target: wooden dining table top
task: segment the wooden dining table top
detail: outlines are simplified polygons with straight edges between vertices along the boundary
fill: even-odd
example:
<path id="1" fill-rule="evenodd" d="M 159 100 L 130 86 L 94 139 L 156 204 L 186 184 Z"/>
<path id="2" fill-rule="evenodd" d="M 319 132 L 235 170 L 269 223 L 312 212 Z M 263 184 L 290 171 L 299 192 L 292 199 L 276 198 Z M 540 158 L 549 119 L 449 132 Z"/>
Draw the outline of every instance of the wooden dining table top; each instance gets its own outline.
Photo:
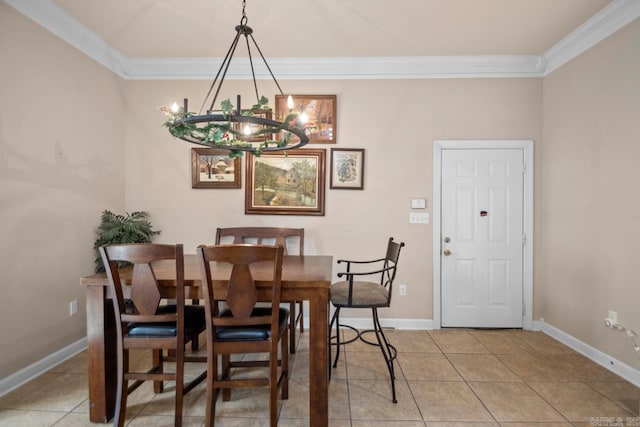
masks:
<path id="1" fill-rule="evenodd" d="M 333 256 L 315 255 L 300 256 L 289 255 L 284 256 L 282 274 L 282 288 L 311 287 L 329 288 L 331 281 Z M 184 254 L 185 286 L 201 286 L 201 274 L 197 254 Z M 175 262 L 162 260 L 153 264 L 154 272 L 159 283 L 169 287 L 175 280 Z M 267 286 L 272 272 L 270 263 L 256 263 L 251 266 L 252 275 L 257 286 Z M 211 265 L 212 279 L 214 283 L 218 282 L 222 283 L 228 280 L 232 266 L 226 263 L 214 262 Z M 81 285 L 95 285 L 108 286 L 108 281 L 106 273 L 99 273 L 92 275 L 81 278 Z M 120 268 L 120 276 L 123 281 L 130 281 L 132 268 Z"/>

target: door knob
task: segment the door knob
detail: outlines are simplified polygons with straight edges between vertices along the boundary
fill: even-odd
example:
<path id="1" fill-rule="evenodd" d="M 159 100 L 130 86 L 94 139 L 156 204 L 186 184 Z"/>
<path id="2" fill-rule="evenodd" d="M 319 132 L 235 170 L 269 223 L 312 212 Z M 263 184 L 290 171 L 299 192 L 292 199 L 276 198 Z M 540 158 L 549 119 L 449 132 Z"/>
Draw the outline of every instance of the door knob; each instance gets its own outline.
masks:
<path id="1" fill-rule="evenodd" d="M 449 243 L 451 240 L 451 238 L 449 237 L 445 237 L 444 240 L 445 243 Z"/>
<path id="2" fill-rule="evenodd" d="M 451 251 L 449 249 L 445 249 L 443 252 L 444 255 L 447 256 L 451 255 Z"/>

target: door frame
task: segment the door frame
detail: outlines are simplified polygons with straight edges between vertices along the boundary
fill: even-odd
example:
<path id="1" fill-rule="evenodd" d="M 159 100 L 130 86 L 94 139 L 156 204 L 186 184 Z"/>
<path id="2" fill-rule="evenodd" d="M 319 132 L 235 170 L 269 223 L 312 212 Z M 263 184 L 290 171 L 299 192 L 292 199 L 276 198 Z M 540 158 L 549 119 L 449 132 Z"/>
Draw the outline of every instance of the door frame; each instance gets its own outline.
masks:
<path id="1" fill-rule="evenodd" d="M 523 223 L 526 239 L 523 250 L 523 330 L 533 330 L 533 255 L 534 239 L 533 230 L 534 198 L 534 140 L 435 140 L 433 157 L 434 161 L 433 174 L 433 329 L 441 329 L 441 196 L 442 174 L 442 150 L 498 149 L 523 149 L 524 164 Z"/>

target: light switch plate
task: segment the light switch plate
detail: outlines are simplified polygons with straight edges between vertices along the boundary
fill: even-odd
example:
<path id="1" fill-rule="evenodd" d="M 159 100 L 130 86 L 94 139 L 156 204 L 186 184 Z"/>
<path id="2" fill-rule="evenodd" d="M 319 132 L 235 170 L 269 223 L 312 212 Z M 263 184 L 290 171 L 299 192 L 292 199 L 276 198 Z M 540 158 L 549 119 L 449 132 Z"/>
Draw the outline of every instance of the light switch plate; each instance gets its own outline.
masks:
<path id="1" fill-rule="evenodd" d="M 414 209 L 425 209 L 426 207 L 426 199 L 422 198 L 413 198 L 415 199 L 411 199 L 411 208 Z"/>
<path id="2" fill-rule="evenodd" d="M 76 300 L 74 300 L 69 303 L 69 315 L 72 316 L 78 313 L 78 301 Z"/>

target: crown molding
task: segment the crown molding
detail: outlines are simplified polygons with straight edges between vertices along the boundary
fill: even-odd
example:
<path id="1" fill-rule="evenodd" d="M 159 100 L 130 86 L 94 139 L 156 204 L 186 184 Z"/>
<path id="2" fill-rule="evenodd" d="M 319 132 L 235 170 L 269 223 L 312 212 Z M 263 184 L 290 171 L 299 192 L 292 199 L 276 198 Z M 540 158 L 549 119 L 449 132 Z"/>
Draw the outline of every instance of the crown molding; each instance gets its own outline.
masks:
<path id="1" fill-rule="evenodd" d="M 544 72 L 545 76 L 549 74 L 606 38 L 640 16 L 640 1 L 636 0 L 615 0 L 597 13 L 591 18 L 553 46 L 543 56 L 547 64 L 546 70 Z"/>
<path id="2" fill-rule="evenodd" d="M 640 0 L 615 0 L 542 55 L 472 56 L 373 57 L 332 57 L 266 58 L 274 73 L 281 80 L 371 79 L 426 79 L 449 78 L 514 78 L 543 77 L 640 16 Z M 66 12 L 52 0 L 2 0 L 7 4 L 123 78 L 129 80 L 191 80 L 210 79 L 220 66 L 223 58 L 128 58 Z M 234 58 L 225 79 L 251 79 L 247 58 Z M 270 75 L 264 64 L 255 64 L 256 79 L 269 79 Z"/>
<path id="3" fill-rule="evenodd" d="M 267 58 L 270 67 L 279 80 L 366 79 L 405 79 L 507 77 L 541 77 L 544 70 L 544 63 L 540 56 L 432 56 L 430 57 L 331 57 L 301 58 Z M 148 80 L 161 79 L 210 79 L 221 66 L 221 58 L 151 58 L 149 59 L 131 59 L 124 77 L 131 80 L 140 79 Z M 233 58 L 225 78 L 235 80 L 251 79 L 251 69 L 248 58 Z M 257 79 L 271 79 L 270 74 L 262 62 L 254 60 L 254 70 Z"/>

